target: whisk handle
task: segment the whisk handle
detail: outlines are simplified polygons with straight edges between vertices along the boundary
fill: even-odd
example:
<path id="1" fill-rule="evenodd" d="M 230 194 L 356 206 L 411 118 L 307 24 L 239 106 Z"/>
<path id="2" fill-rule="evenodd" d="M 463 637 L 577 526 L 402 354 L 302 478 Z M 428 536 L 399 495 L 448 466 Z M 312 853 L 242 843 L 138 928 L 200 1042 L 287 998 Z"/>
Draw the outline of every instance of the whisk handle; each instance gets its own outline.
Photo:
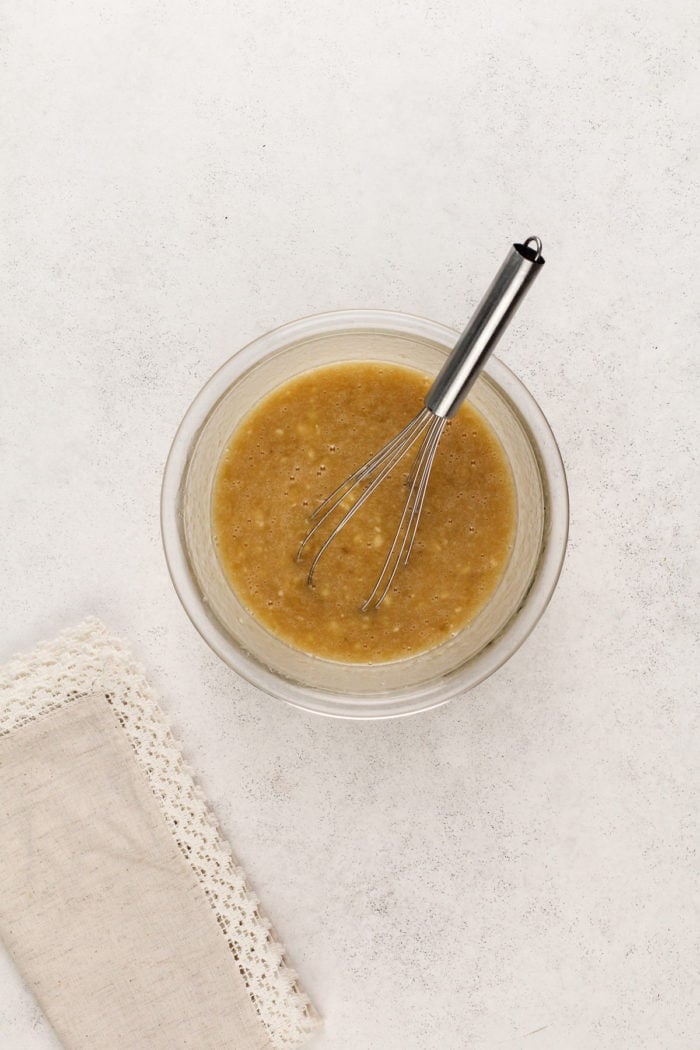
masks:
<path id="1" fill-rule="evenodd" d="M 435 415 L 450 419 L 457 412 L 491 353 L 504 332 L 545 261 L 541 254 L 542 244 L 538 237 L 530 237 L 521 244 L 514 244 L 443 367 L 426 395 L 425 404 Z"/>

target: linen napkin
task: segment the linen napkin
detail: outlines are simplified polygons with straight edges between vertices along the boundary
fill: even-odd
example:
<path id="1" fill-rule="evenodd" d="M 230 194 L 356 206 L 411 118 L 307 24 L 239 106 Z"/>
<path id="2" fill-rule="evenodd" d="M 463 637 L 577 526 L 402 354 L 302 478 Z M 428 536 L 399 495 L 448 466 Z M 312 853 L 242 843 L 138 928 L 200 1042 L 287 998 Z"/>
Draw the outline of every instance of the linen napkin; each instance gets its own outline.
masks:
<path id="1" fill-rule="evenodd" d="M 0 933 L 65 1047 L 95 1050 L 265 1050 L 297 1047 L 315 1030 L 319 1020 L 239 868 L 171 734 L 152 689 L 121 644 L 98 621 L 92 620 L 0 668 Z"/>

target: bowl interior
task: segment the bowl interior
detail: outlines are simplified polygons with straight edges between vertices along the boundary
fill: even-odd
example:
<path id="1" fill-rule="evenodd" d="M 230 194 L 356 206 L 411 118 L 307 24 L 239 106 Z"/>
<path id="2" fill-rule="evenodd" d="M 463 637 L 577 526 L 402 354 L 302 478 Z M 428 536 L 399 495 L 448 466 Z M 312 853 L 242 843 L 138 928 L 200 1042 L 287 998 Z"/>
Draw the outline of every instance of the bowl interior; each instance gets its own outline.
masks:
<path id="1" fill-rule="evenodd" d="M 190 577 L 188 597 L 181 594 L 186 606 L 199 602 L 197 627 L 206 620 L 215 636 L 213 646 L 227 662 L 257 684 L 293 702 L 316 709 L 352 706 L 352 714 L 376 713 L 377 703 L 395 704 L 400 698 L 434 695 L 436 687 L 460 679 L 465 687 L 472 683 L 465 672 L 479 655 L 500 637 L 518 611 L 536 576 L 548 527 L 549 493 L 536 443 L 519 409 L 487 368 L 475 385 L 469 398 L 498 436 L 510 465 L 515 486 L 517 513 L 513 552 L 496 591 L 477 617 L 454 637 L 429 651 L 387 663 L 347 664 L 321 659 L 299 651 L 269 633 L 245 610 L 223 573 L 213 539 L 211 521 L 212 490 L 221 455 L 233 430 L 252 406 L 274 388 L 308 369 L 340 361 L 382 360 L 418 368 L 430 375 L 437 374 L 454 341 L 368 324 L 330 331 L 310 331 L 294 337 L 294 329 L 260 356 L 230 362 L 229 384 L 223 375 L 209 397 L 212 401 L 190 445 L 178 492 L 180 541 Z"/>

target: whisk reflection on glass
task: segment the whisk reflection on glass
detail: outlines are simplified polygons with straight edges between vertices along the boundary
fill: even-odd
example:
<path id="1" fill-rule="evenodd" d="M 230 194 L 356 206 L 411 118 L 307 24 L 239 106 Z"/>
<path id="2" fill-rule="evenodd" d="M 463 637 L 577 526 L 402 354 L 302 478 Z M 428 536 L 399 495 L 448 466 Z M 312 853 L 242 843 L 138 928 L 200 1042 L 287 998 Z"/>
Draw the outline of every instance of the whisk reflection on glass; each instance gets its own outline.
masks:
<path id="1" fill-rule="evenodd" d="M 408 492 L 395 534 L 372 592 L 361 606 L 363 612 L 380 606 L 389 591 L 399 567 L 408 563 L 419 526 L 432 466 L 444 428 L 460 407 L 544 262 L 541 242 L 538 237 L 530 237 L 521 244 L 514 244 L 468 324 L 426 395 L 423 408 L 392 440 L 342 482 L 311 514 L 311 525 L 296 554 L 299 561 L 311 540 L 319 535 L 324 525 L 332 529 L 314 555 L 307 577 L 308 586 L 313 586 L 315 572 L 321 558 L 332 542 L 388 476 L 417 444 L 417 450 L 406 480 Z M 344 510 L 347 499 L 360 490 L 350 508 Z M 343 514 L 334 526 L 333 517 L 336 512 Z"/>

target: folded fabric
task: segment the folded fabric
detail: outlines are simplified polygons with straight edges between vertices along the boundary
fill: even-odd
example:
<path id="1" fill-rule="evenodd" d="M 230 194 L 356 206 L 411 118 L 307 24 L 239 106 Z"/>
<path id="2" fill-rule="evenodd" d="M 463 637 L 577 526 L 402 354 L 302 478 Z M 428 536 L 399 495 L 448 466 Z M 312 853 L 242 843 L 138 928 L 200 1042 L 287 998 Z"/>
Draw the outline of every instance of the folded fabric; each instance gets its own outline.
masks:
<path id="1" fill-rule="evenodd" d="M 265 1050 L 296 1047 L 314 1031 L 319 1021 L 223 837 L 172 736 L 150 686 L 119 643 L 93 619 L 0 668 L 0 934 L 65 1047 L 95 1050 L 176 1050 Z"/>

